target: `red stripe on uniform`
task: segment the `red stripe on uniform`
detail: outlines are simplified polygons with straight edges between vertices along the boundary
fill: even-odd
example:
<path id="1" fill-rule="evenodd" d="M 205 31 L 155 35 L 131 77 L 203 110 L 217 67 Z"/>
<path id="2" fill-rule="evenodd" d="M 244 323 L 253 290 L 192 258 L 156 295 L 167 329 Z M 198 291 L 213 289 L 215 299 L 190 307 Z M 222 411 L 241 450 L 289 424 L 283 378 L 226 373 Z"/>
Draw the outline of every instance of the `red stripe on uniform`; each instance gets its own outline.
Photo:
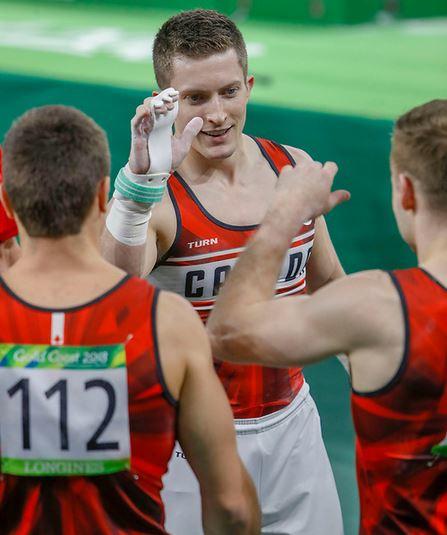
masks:
<path id="1" fill-rule="evenodd" d="M 168 266 L 189 266 L 200 265 L 231 259 L 237 259 L 240 253 L 232 253 L 224 254 L 218 255 L 212 257 L 195 259 L 187 260 L 175 260 L 171 259 L 164 262 L 163 265 Z M 205 252 L 201 254 L 206 254 Z"/>

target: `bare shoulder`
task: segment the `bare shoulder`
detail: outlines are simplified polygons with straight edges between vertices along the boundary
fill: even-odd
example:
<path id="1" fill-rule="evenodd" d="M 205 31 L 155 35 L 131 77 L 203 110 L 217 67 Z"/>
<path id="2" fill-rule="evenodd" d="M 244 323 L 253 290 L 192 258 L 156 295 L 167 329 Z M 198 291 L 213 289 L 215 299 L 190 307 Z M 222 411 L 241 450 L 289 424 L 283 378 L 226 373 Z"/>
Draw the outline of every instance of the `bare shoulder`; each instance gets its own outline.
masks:
<path id="1" fill-rule="evenodd" d="M 171 336 L 184 339 L 194 338 L 188 335 L 191 331 L 198 332 L 206 332 L 199 317 L 189 302 L 182 297 L 172 292 L 164 291 L 160 291 L 159 298 L 159 316 L 163 321 L 163 325 L 160 325 L 161 330 L 169 330 Z"/>
<path id="2" fill-rule="evenodd" d="M 399 301 L 399 297 L 395 289 L 391 278 L 386 271 L 378 270 L 368 270 L 341 277 L 330 284 L 318 290 L 315 294 L 332 293 L 339 294 L 344 296 L 344 302 L 357 303 L 366 307 L 376 306 L 381 306 L 391 302 Z"/>
<path id="3" fill-rule="evenodd" d="M 386 341 L 395 331 L 396 321 L 400 321 L 401 311 L 401 305 L 399 295 L 395 288 L 391 278 L 387 272 L 378 270 L 370 270 L 340 278 L 318 290 L 314 295 L 317 302 L 324 303 L 329 316 L 334 319 L 334 327 L 346 331 L 346 336 L 350 341 L 349 347 L 356 347 L 368 345 L 376 345 L 381 341 Z"/>
<path id="4" fill-rule="evenodd" d="M 405 314 L 399 293 L 389 273 L 382 271 L 371 271 L 346 278 L 351 280 L 350 289 L 350 299 L 357 303 L 346 320 L 347 328 L 350 332 L 351 348 L 349 352 L 353 387 L 358 391 L 367 392 L 375 391 L 387 385 L 396 374 L 401 364 L 405 345 L 405 333 L 406 325 Z"/>
<path id="5" fill-rule="evenodd" d="M 392 287 L 391 278 L 387 272 L 383 270 L 376 269 L 374 270 L 367 270 L 351 274 L 346 277 L 346 280 L 350 282 L 348 283 L 354 285 L 362 286 L 366 289 L 370 289 L 379 290 L 379 289 L 387 286 Z"/>
<path id="6" fill-rule="evenodd" d="M 197 313 L 186 299 L 174 293 L 165 291 L 161 291 L 159 295 L 157 317 L 158 321 L 157 328 L 158 334 L 164 347 L 169 348 L 171 352 L 176 354 L 184 359 L 189 360 L 191 353 L 197 354 L 199 359 L 201 354 L 207 354 L 209 344 L 205 329 Z"/>
<path id="7" fill-rule="evenodd" d="M 294 147 L 286 145 L 284 145 L 284 147 L 292 156 L 296 162 L 298 164 L 305 161 L 313 161 L 312 157 L 305 151 L 301 149 Z"/>

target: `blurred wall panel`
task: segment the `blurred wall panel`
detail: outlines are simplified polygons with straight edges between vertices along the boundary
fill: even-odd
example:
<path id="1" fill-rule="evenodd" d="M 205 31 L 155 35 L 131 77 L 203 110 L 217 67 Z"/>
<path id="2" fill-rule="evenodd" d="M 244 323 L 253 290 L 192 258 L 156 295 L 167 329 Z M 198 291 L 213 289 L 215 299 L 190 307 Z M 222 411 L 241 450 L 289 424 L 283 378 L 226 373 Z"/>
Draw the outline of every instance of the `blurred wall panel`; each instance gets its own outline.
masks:
<path id="1" fill-rule="evenodd" d="M 447 0 L 277 0 L 273 1 L 269 0 L 24 0 L 28 2 L 80 5 L 115 6 L 169 10 L 176 11 L 199 8 L 214 9 L 229 15 L 234 15 L 236 19 L 243 19 L 247 18 L 268 21 L 280 21 L 294 23 L 317 24 L 354 24 L 372 22 L 379 18 L 384 21 L 384 16 L 390 18 L 422 18 L 447 16 Z"/>

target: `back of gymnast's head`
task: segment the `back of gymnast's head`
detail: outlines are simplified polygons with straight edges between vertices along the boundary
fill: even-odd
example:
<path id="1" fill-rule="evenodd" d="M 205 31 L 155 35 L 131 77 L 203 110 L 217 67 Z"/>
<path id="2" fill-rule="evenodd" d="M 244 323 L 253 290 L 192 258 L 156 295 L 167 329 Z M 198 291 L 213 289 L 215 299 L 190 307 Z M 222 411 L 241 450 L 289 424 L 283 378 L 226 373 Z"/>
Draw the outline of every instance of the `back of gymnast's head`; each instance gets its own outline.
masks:
<path id="1" fill-rule="evenodd" d="M 447 213 L 447 99 L 437 99 L 411 109 L 396 121 L 393 137 L 391 157 L 391 161 L 397 172 L 406 174 L 416 181 L 430 208 L 434 210 Z"/>
<path id="2" fill-rule="evenodd" d="M 106 134 L 92 119 L 75 108 L 57 105 L 34 108 L 27 112 L 16 120 L 7 133 L 4 141 L 3 162 L 4 185 L 13 209 L 30 237 L 58 238 L 79 233 L 95 198 L 100 180 L 110 175 L 110 154 Z"/>

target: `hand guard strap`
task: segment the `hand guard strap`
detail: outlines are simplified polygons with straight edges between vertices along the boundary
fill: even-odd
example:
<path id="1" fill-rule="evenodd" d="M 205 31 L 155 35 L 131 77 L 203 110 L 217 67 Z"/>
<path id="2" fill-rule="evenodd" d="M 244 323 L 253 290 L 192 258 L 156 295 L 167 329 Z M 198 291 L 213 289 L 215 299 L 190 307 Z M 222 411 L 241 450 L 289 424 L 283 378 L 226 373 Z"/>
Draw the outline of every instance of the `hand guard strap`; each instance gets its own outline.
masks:
<path id="1" fill-rule="evenodd" d="M 161 202 L 166 186 L 166 182 L 170 173 L 159 173 L 144 175 L 135 174 L 131 172 L 127 163 L 125 167 L 120 170 L 114 184 L 115 190 L 125 197 L 136 202 L 149 204 Z"/>
<path id="2" fill-rule="evenodd" d="M 172 128 L 178 113 L 178 101 L 174 102 L 174 107 L 165 114 L 157 115 L 156 109 L 163 106 L 164 98 L 171 102 L 173 97 L 179 94 L 174 88 L 169 88 L 164 90 L 159 94 L 151 99 L 151 107 L 153 120 L 154 124 L 148 138 L 148 150 L 150 161 L 150 167 L 149 172 L 153 173 L 168 172 L 172 169 Z"/>

